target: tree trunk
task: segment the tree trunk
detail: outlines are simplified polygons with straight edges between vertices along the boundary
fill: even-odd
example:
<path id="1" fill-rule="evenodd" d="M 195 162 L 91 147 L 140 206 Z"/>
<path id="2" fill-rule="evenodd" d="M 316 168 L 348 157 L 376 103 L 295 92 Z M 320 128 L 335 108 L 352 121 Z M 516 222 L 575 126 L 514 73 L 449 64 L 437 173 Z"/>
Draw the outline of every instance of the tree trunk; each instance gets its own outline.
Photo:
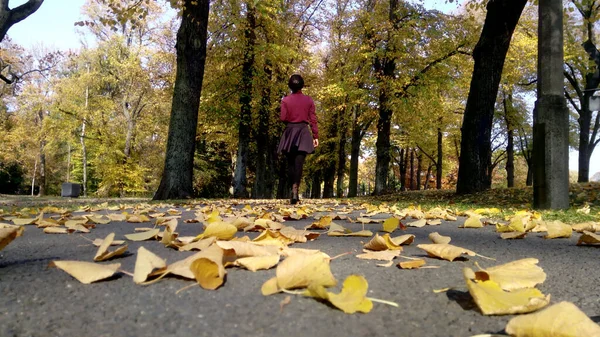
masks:
<path id="1" fill-rule="evenodd" d="M 417 157 L 417 163 L 416 182 L 416 190 L 420 190 L 421 184 L 421 178 L 422 164 L 423 156 L 421 152 L 420 151 Z"/>
<path id="2" fill-rule="evenodd" d="M 164 170 L 159 187 L 154 196 L 154 200 L 177 199 L 193 197 L 193 168 L 196 132 L 198 120 L 198 113 L 206 56 L 207 30 L 209 7 L 209 0 L 185 0 L 182 22 L 177 34 L 176 50 L 177 54 L 177 69 L 173 96 Z"/>
<path id="3" fill-rule="evenodd" d="M 358 172 L 360 151 L 361 135 L 360 131 L 354 122 L 352 133 L 351 144 L 349 180 L 349 186 L 348 197 L 356 197 L 358 192 Z"/>
<path id="4" fill-rule="evenodd" d="M 25 3 L 13 9 L 9 9 L 8 0 L 0 1 L 0 41 L 2 41 L 10 28 L 15 24 L 23 20 L 36 11 L 42 4 L 45 0 L 29 0 Z"/>
<path id="5" fill-rule="evenodd" d="M 85 118 L 82 123 L 82 127 L 80 137 L 80 141 L 82 149 L 82 195 L 87 198 L 87 149 L 85 139 L 86 127 L 86 123 Z"/>
<path id="6" fill-rule="evenodd" d="M 526 160 L 527 164 L 527 173 L 526 182 L 526 186 L 532 186 L 533 182 L 533 177 L 532 162 L 531 158 L 530 160 Z"/>
<path id="7" fill-rule="evenodd" d="M 409 186 L 409 190 L 414 190 L 414 149 L 409 149 L 410 153 L 410 164 L 409 162 L 410 168 L 410 175 Z"/>
<path id="8" fill-rule="evenodd" d="M 40 172 L 39 179 L 38 185 L 39 184 L 38 196 L 45 196 L 46 194 L 46 187 L 47 183 L 46 178 L 46 164 L 45 147 L 46 143 L 45 141 L 41 141 L 40 145 L 40 149 L 39 162 L 40 163 L 39 168 Z"/>
<path id="9" fill-rule="evenodd" d="M 249 151 L 251 123 L 252 123 L 252 96 L 255 60 L 256 26 L 255 8 L 249 0 L 246 4 L 247 8 L 246 17 L 246 25 L 244 33 L 245 38 L 244 59 L 242 67 L 242 80 L 240 98 L 240 103 L 241 109 L 238 130 L 238 149 L 236 159 L 236 164 L 234 178 L 234 197 L 239 198 L 248 198 L 247 187 L 247 167 Z"/>
<path id="10" fill-rule="evenodd" d="M 435 164 L 436 166 L 436 189 L 440 190 L 442 187 L 443 164 L 443 154 L 442 133 L 440 128 L 438 128 L 437 137 L 437 160 Z"/>
<path id="11" fill-rule="evenodd" d="M 512 101 L 512 93 L 507 94 L 509 95 L 504 95 L 503 101 L 504 113 L 505 120 L 507 128 L 507 151 L 506 149 L 507 157 L 506 167 L 507 177 L 507 187 L 510 188 L 514 187 L 514 129 L 513 125 L 512 120 L 514 109 Z"/>
<path id="12" fill-rule="evenodd" d="M 336 195 L 339 199 L 344 196 L 344 180 L 346 165 L 346 151 L 347 133 L 347 129 L 346 108 L 341 112 L 339 120 L 340 127 L 338 131 L 339 135 L 338 139 L 338 143 L 337 178 Z"/>
<path id="13" fill-rule="evenodd" d="M 279 178 L 277 192 L 277 199 L 285 199 L 289 198 L 291 191 L 290 193 L 291 186 L 289 186 L 288 172 L 287 165 L 287 161 L 283 155 L 279 159 Z"/>
<path id="14" fill-rule="evenodd" d="M 424 190 L 428 190 L 429 188 L 429 178 L 431 174 L 431 169 L 432 171 L 433 164 L 429 164 L 427 169 L 425 182 L 424 185 Z"/>
<path id="15" fill-rule="evenodd" d="M 400 151 L 400 171 L 401 187 L 401 191 L 406 191 L 406 179 L 408 159 L 408 150 L 402 149 Z"/>
<path id="16" fill-rule="evenodd" d="M 461 130 L 462 135 L 457 188 L 458 194 L 471 193 L 486 190 L 491 187 L 491 180 L 487 173 L 491 164 L 491 133 L 494 108 L 500 80 L 505 59 L 515 27 L 527 0 L 490 0 L 487 5 L 487 13 L 482 32 L 479 40 L 473 51 L 474 69 Z"/>
<path id="17" fill-rule="evenodd" d="M 271 89 L 268 84 L 263 87 L 261 100 L 258 117 L 258 126 L 255 136 L 257 149 L 256 172 L 253 194 L 253 198 L 263 199 L 272 198 L 273 186 L 272 170 L 269 164 L 272 158 L 269 147 L 270 133 L 270 125 Z M 271 66 L 270 62 L 267 60 L 264 67 L 264 71 L 270 83 L 272 75 Z"/>
<path id="18" fill-rule="evenodd" d="M 389 94 L 383 83 L 383 87 L 380 89 L 379 102 L 379 117 L 377 125 L 376 156 L 375 188 L 373 194 L 376 195 L 380 195 L 386 192 L 387 188 L 387 182 L 389 171 L 389 165 L 391 160 L 390 151 L 390 137 L 392 112 L 389 101 Z M 395 68 L 395 65 L 388 67 L 391 68 Z"/>
<path id="19" fill-rule="evenodd" d="M 321 175 L 319 172 L 315 172 L 312 177 L 310 198 L 311 197 L 313 199 L 317 199 L 321 197 Z"/>

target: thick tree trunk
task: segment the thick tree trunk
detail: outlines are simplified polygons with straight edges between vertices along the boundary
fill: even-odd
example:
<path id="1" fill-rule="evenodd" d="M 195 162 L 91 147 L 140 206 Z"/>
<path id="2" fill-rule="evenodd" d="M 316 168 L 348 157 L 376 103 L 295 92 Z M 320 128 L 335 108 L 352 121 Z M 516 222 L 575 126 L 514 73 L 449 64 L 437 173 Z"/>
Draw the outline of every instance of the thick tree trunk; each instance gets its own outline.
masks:
<path id="1" fill-rule="evenodd" d="M 428 190 L 430 186 L 429 185 L 429 181 L 430 181 L 429 177 L 430 177 L 433 165 L 434 164 L 430 164 L 427 169 L 425 182 L 424 185 L 424 190 Z"/>
<path id="2" fill-rule="evenodd" d="M 532 165 L 532 161 L 531 159 L 526 161 L 527 163 L 527 171 L 526 182 L 526 186 L 532 186 L 533 182 L 533 172 Z"/>
<path id="3" fill-rule="evenodd" d="M 193 197 L 193 166 L 198 114 L 206 55 L 207 29 L 209 10 L 209 0 L 185 0 L 182 22 L 177 34 L 176 50 L 177 54 L 177 69 L 173 96 L 164 170 L 159 187 L 154 196 L 154 200 L 177 199 Z"/>
<path id="4" fill-rule="evenodd" d="M 440 190 L 442 187 L 443 164 L 443 154 L 442 133 L 440 128 L 438 128 L 437 135 L 437 160 L 435 164 L 436 168 L 436 189 Z"/>
<path id="5" fill-rule="evenodd" d="M 409 190 L 414 190 L 414 168 L 415 170 L 414 163 L 414 149 L 409 149 L 410 153 L 410 161 L 409 166 L 410 164 L 410 170 Z"/>
<path id="6" fill-rule="evenodd" d="M 45 196 L 46 194 L 47 181 L 46 180 L 46 162 L 45 147 L 46 143 L 45 141 L 41 141 L 40 145 L 39 166 L 39 171 L 40 171 L 38 184 L 39 184 L 38 196 Z"/>
<path id="7" fill-rule="evenodd" d="M 506 164 L 507 180 L 507 187 L 510 188 L 514 187 L 514 130 L 510 129 L 509 128 L 507 136 L 508 140 L 507 145 L 507 160 Z"/>
<path id="8" fill-rule="evenodd" d="M 350 167 L 349 174 L 349 186 L 348 197 L 356 197 L 358 192 L 358 171 L 359 163 L 361 136 L 360 131 L 355 125 L 352 132 L 351 147 Z"/>
<path id="9" fill-rule="evenodd" d="M 246 25 L 244 33 L 245 38 L 244 59 L 242 67 L 242 72 L 240 100 L 241 111 L 240 114 L 240 120 L 238 128 L 238 149 L 236 159 L 236 164 L 234 178 L 234 197 L 239 198 L 244 198 L 248 197 L 247 188 L 247 171 L 249 151 L 251 123 L 252 123 L 252 96 L 255 60 L 256 28 L 255 8 L 249 0 L 247 3 L 246 21 Z"/>
<path id="10" fill-rule="evenodd" d="M 416 182 L 416 190 L 420 190 L 421 186 L 421 178 L 422 164 L 423 156 L 421 152 L 420 151 L 417 157 L 417 163 Z"/>
<path id="11" fill-rule="evenodd" d="M 406 180 L 408 161 L 409 156 L 408 154 L 408 150 L 402 149 L 400 151 L 400 171 L 401 187 L 401 191 L 406 191 Z"/>
<path id="12" fill-rule="evenodd" d="M 0 41 L 2 41 L 10 28 L 15 24 L 23 20 L 36 11 L 42 4 L 45 0 L 29 0 L 25 3 L 13 9 L 9 9 L 8 0 L 0 1 Z"/>
<path id="13" fill-rule="evenodd" d="M 477 192 L 491 188 L 491 182 L 488 172 L 491 162 L 491 132 L 495 101 L 505 59 L 515 27 L 527 0 L 490 0 L 487 5 L 487 13 L 482 32 L 479 40 L 473 51 L 474 69 L 472 78 L 461 131 L 462 135 L 457 188 L 458 194 Z"/>
<path id="14" fill-rule="evenodd" d="M 346 153 L 347 131 L 347 120 L 345 115 L 346 111 L 345 108 L 339 116 L 339 121 L 340 127 L 338 131 L 339 135 L 337 148 L 338 152 L 337 165 L 337 174 L 336 197 L 340 198 L 344 196 L 344 179 L 346 167 Z"/>
<path id="15" fill-rule="evenodd" d="M 389 94 L 383 83 L 383 87 L 380 89 L 379 102 L 379 117 L 377 125 L 376 156 L 375 188 L 373 194 L 376 195 L 380 195 L 386 192 L 387 188 L 387 182 L 389 171 L 389 165 L 391 160 L 390 149 L 391 124 L 392 112 L 389 101 Z M 395 66 L 390 66 L 390 68 L 395 68 Z"/>
<path id="16" fill-rule="evenodd" d="M 273 159 L 269 148 L 270 132 L 270 123 L 271 89 L 269 85 L 264 85 L 262 92 L 262 96 L 258 118 L 258 124 L 257 131 L 255 135 L 257 149 L 256 172 L 253 194 L 253 198 L 263 199 L 272 198 L 273 188 L 273 176 L 270 164 Z M 272 74 L 270 62 L 266 61 L 264 68 L 265 73 L 270 82 Z"/>
<path id="17" fill-rule="evenodd" d="M 598 87 L 598 81 L 594 81 L 592 78 L 594 74 L 588 74 L 586 77 L 586 87 L 589 91 L 585 90 L 578 119 L 579 129 L 578 164 L 578 183 L 589 182 L 589 163 L 591 155 L 590 146 L 590 127 L 592 116 L 589 106 L 589 101 L 594 92 L 593 90 Z"/>
<path id="18" fill-rule="evenodd" d="M 310 197 L 313 199 L 317 199 L 321 197 L 321 176 L 320 172 L 315 172 L 312 177 L 311 188 Z"/>

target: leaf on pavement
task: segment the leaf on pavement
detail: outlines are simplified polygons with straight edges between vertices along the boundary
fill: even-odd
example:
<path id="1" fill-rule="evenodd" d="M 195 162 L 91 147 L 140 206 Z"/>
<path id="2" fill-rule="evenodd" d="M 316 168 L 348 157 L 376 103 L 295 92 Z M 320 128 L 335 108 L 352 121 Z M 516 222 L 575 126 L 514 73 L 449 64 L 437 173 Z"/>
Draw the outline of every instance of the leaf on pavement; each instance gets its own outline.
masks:
<path id="1" fill-rule="evenodd" d="M 580 223 L 572 225 L 572 229 L 577 232 L 581 232 L 585 231 L 592 232 L 599 232 L 600 230 L 600 224 L 596 222 L 590 222 L 592 221 L 588 222 Z"/>
<path id="2" fill-rule="evenodd" d="M 500 234 L 501 238 L 506 240 L 509 239 L 524 239 L 527 234 L 527 232 L 505 232 Z"/>
<path id="3" fill-rule="evenodd" d="M 415 260 L 399 262 L 397 265 L 400 269 L 417 269 L 426 264 L 425 260 L 421 259 L 417 259 Z"/>
<path id="4" fill-rule="evenodd" d="M 49 234 L 69 234 L 75 231 L 75 230 L 64 227 L 47 227 L 43 229 L 43 232 Z"/>
<path id="5" fill-rule="evenodd" d="M 224 250 L 233 250 L 238 258 L 251 257 L 266 256 L 279 255 L 277 246 L 269 246 L 259 245 L 253 242 L 227 241 L 217 241 L 216 244 L 217 245 Z"/>
<path id="6" fill-rule="evenodd" d="M 382 227 L 382 231 L 389 233 L 391 233 L 397 229 L 399 227 L 400 221 L 399 219 L 394 217 L 390 217 L 383 222 Z"/>
<path id="7" fill-rule="evenodd" d="M 483 223 L 481 222 L 480 217 L 472 216 L 466 219 L 463 225 L 459 226 L 459 228 L 481 228 L 483 227 Z"/>
<path id="8" fill-rule="evenodd" d="M 229 223 L 221 221 L 216 221 L 209 224 L 204 231 L 204 232 L 195 238 L 200 239 L 211 237 L 215 237 L 220 240 L 229 240 L 233 238 L 237 232 L 237 227 Z"/>
<path id="9" fill-rule="evenodd" d="M 600 235 L 591 232 L 585 231 L 584 231 L 578 240 L 577 245 L 587 245 L 600 246 Z"/>
<path id="10" fill-rule="evenodd" d="M 541 267 L 537 266 L 538 260 L 534 258 L 527 258 L 488 268 L 475 272 L 476 279 L 481 281 L 490 280 L 495 282 L 504 290 L 509 291 L 524 288 L 532 288 L 544 282 L 546 278 L 546 274 Z"/>
<path id="11" fill-rule="evenodd" d="M 360 259 L 371 260 L 392 261 L 393 259 L 401 254 L 401 250 L 391 250 L 375 251 L 363 250 L 363 254 L 356 255 L 356 257 Z"/>
<path id="12" fill-rule="evenodd" d="M 422 219 L 415 221 L 406 223 L 406 226 L 411 227 L 415 227 L 419 228 L 423 227 L 427 224 L 427 220 L 423 218 Z"/>
<path id="13" fill-rule="evenodd" d="M 224 251 L 216 245 L 213 245 L 196 255 L 196 259 L 191 263 L 190 268 L 195 278 L 202 288 L 210 290 L 215 290 L 223 284 L 226 272 L 223 263 Z"/>
<path id="14" fill-rule="evenodd" d="M 150 274 L 156 269 L 163 270 L 165 269 L 167 265 L 165 260 L 156 255 L 150 251 L 143 247 L 140 247 L 137 252 L 137 256 L 135 264 L 134 274 L 133 279 L 136 284 L 139 284 L 145 282 Z"/>
<path id="15" fill-rule="evenodd" d="M 376 233 L 374 237 L 368 242 L 363 246 L 364 248 L 375 251 L 390 250 L 397 250 L 401 251 L 404 249 L 400 245 L 394 242 L 387 233 L 382 236 Z"/>
<path id="16" fill-rule="evenodd" d="M 270 295 L 278 292 L 285 288 L 287 290 L 307 287 L 311 284 L 326 287 L 335 286 L 337 282 L 331 272 L 330 267 L 330 259 L 320 254 L 296 254 L 288 257 L 277 266 L 276 272 L 276 276 L 263 284 L 261 291 L 263 295 Z"/>
<path id="17" fill-rule="evenodd" d="M 575 305 L 569 302 L 560 302 L 538 312 L 526 315 L 517 316 L 511 319 L 506 326 L 506 332 L 515 337 L 571 337 L 600 336 L 600 326 L 593 321 Z"/>
<path id="18" fill-rule="evenodd" d="M 111 220 L 110 218 L 95 214 L 92 214 L 87 216 L 88 220 L 96 224 L 107 224 L 111 222 Z"/>
<path id="19" fill-rule="evenodd" d="M 451 239 L 449 236 L 443 236 L 436 232 L 433 232 L 429 234 L 428 237 L 434 244 L 446 244 L 450 243 Z"/>
<path id="20" fill-rule="evenodd" d="M 450 261 L 452 261 L 464 254 L 471 256 L 477 256 L 477 253 L 470 250 L 449 244 L 418 244 L 417 247 L 426 251 L 429 256 L 444 259 Z"/>
<path id="21" fill-rule="evenodd" d="M 275 266 L 279 263 L 280 257 L 279 255 L 267 255 L 263 256 L 255 256 L 240 258 L 235 260 L 235 265 L 242 267 L 254 272 L 258 270 L 264 270 L 269 269 Z"/>
<path id="22" fill-rule="evenodd" d="M 119 222 L 125 221 L 127 217 L 126 216 L 125 214 L 119 213 L 111 213 L 106 216 L 112 221 Z"/>
<path id="23" fill-rule="evenodd" d="M 545 239 L 562 238 L 570 238 L 572 234 L 572 227 L 560 221 L 556 220 L 557 221 L 552 221 L 546 222 L 546 225 L 548 234 L 544 237 Z"/>
<path id="24" fill-rule="evenodd" d="M 115 237 L 115 233 L 110 233 L 103 241 L 103 242 L 98 249 L 96 254 L 93 260 L 97 262 L 100 261 L 104 261 L 123 254 L 127 249 L 127 245 L 122 246 L 113 251 L 108 251 L 108 249 L 111 245 Z"/>
<path id="25" fill-rule="evenodd" d="M 153 229 L 137 233 L 123 235 L 129 240 L 132 241 L 143 241 L 152 239 L 156 239 L 157 235 L 159 234 L 160 230 L 159 228 L 155 228 L 157 229 Z"/>
<path id="26" fill-rule="evenodd" d="M 495 282 L 491 280 L 487 280 L 481 281 L 477 279 L 474 272 L 469 268 L 464 268 L 463 273 L 469 292 L 481 311 L 485 315 L 498 315 L 527 313 L 537 310 L 547 305 L 550 300 L 550 295 L 546 296 L 537 289 L 531 288 L 518 289 L 510 292 L 504 290 Z"/>
<path id="27" fill-rule="evenodd" d="M 208 238 L 193 242 L 186 244 L 178 248 L 180 252 L 181 251 L 203 250 L 207 248 L 218 240 L 214 237 L 209 237 L 211 238 Z"/>
<path id="28" fill-rule="evenodd" d="M 87 284 L 108 278 L 114 275 L 120 267 L 121 263 L 111 264 L 98 264 L 90 262 L 76 261 L 53 261 L 48 265 L 51 267 L 56 267 L 64 271 L 72 276 L 82 283 Z"/>
<path id="29" fill-rule="evenodd" d="M 19 236 L 19 229 L 17 228 L 0 228 L 0 250 L 1 250 L 5 247 L 17 237 Z"/>
<path id="30" fill-rule="evenodd" d="M 406 234 L 404 235 L 403 235 L 391 238 L 391 241 L 397 245 L 410 245 L 413 241 L 414 243 L 415 235 L 411 234 Z"/>
<path id="31" fill-rule="evenodd" d="M 343 283 L 342 291 L 338 294 L 327 292 L 322 285 L 315 284 L 311 284 L 305 294 L 309 296 L 330 302 L 334 306 L 348 314 L 352 314 L 356 312 L 361 312 L 366 313 L 370 312 L 373 306 L 372 301 L 366 297 L 368 290 L 368 282 L 363 276 L 357 275 L 349 275 Z"/>
<path id="32" fill-rule="evenodd" d="M 280 229 L 279 234 L 295 242 L 304 243 L 310 240 L 312 241 L 320 236 L 320 233 L 312 232 L 305 230 L 300 230 L 293 228 L 295 227 L 287 226 Z"/>
<path id="33" fill-rule="evenodd" d="M 306 229 L 327 229 L 333 220 L 331 216 L 322 216 L 318 221 L 314 222 L 309 226 L 306 227 Z"/>
<path id="34" fill-rule="evenodd" d="M 252 242 L 259 245 L 272 245 L 280 247 L 285 247 L 295 242 L 281 235 L 277 232 L 269 230 L 266 230 L 254 239 Z"/>

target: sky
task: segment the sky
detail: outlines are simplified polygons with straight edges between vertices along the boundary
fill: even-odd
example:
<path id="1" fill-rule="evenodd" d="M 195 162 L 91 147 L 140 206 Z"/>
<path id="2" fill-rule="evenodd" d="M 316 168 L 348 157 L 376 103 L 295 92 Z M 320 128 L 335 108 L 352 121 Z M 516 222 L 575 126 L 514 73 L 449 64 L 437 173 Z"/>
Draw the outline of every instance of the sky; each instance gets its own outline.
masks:
<path id="1" fill-rule="evenodd" d="M 76 27 L 74 23 L 82 19 L 80 12 L 82 6 L 86 0 L 45 0 L 39 10 L 21 22 L 16 24 L 8 31 L 8 35 L 17 43 L 27 48 L 39 46 L 43 46 L 48 49 L 58 49 L 62 50 L 75 49 L 79 49 L 81 45 L 82 35 L 76 33 Z M 424 5 L 427 8 L 437 8 L 443 11 L 451 11 L 459 6 L 456 1 L 451 3 L 445 0 L 425 0 Z M 590 164 L 590 177 L 595 173 L 600 171 L 600 145 L 594 152 Z M 571 171 L 577 171 L 578 167 L 577 151 L 571 151 L 569 158 L 569 167 Z M 27 1 L 25 0 L 10 0 L 9 6 L 13 8 Z"/>

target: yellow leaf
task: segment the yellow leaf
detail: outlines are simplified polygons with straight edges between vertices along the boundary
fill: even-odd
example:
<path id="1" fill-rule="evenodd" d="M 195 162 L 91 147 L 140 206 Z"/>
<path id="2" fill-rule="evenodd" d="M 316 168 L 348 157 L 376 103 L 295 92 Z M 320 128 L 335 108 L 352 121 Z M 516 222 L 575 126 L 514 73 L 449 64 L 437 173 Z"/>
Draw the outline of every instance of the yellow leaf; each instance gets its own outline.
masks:
<path id="1" fill-rule="evenodd" d="M 481 228 L 484 226 L 483 225 L 479 217 L 470 217 L 468 218 L 467 218 L 462 226 L 458 226 L 461 228 Z"/>
<path id="2" fill-rule="evenodd" d="M 135 264 L 134 274 L 133 279 L 136 284 L 139 284 L 145 282 L 150 274 L 156 269 L 165 269 L 167 265 L 165 261 L 161 258 L 143 247 L 140 247 L 137 252 L 137 256 Z"/>
<path id="3" fill-rule="evenodd" d="M 427 224 L 427 220 L 425 219 L 421 219 L 419 220 L 407 223 L 406 222 L 406 226 L 412 227 L 416 227 L 419 228 L 423 227 Z"/>
<path id="4" fill-rule="evenodd" d="M 149 222 L 150 220 L 148 217 L 142 214 L 138 215 L 130 215 L 126 217 L 126 221 L 130 223 L 138 223 Z"/>
<path id="5" fill-rule="evenodd" d="M 504 232 L 506 233 L 501 233 L 501 238 L 506 240 L 507 239 L 524 239 L 527 233 L 525 232 Z"/>
<path id="6" fill-rule="evenodd" d="M 390 236 L 387 233 L 380 237 L 379 234 L 375 234 L 375 236 L 370 241 L 366 243 L 363 247 L 367 249 L 376 251 L 387 250 L 397 250 L 401 251 L 404 249 L 398 244 L 397 244 L 391 240 Z"/>
<path id="7" fill-rule="evenodd" d="M 427 220 L 426 223 L 427 225 L 434 226 L 441 225 L 441 220 L 437 219 L 433 219 L 435 220 Z"/>
<path id="8" fill-rule="evenodd" d="M 216 221 L 218 222 L 213 222 L 209 224 L 206 228 L 204 232 L 196 237 L 197 239 L 201 239 L 209 237 L 215 237 L 220 240 L 229 240 L 233 238 L 237 232 L 237 228 L 231 224 L 226 222 L 220 221 Z"/>
<path id="9" fill-rule="evenodd" d="M 279 230 L 284 227 L 283 226 L 282 224 L 269 219 L 258 219 L 254 221 L 254 222 L 243 228 L 244 231 L 259 231 L 268 229 L 275 230 Z"/>
<path id="10" fill-rule="evenodd" d="M 120 214 L 110 213 L 112 214 L 108 214 L 107 216 L 110 220 L 118 222 L 121 222 L 126 220 L 126 215 L 124 214 Z"/>
<path id="11" fill-rule="evenodd" d="M 16 238 L 19 234 L 19 230 L 16 228 L 0 228 L 0 251 Z"/>
<path id="12" fill-rule="evenodd" d="M 122 246 L 113 251 L 109 252 L 108 249 L 113 241 L 116 233 L 110 233 L 103 241 L 103 242 L 98 249 L 93 261 L 104 261 L 123 254 L 127 249 L 127 245 Z"/>
<path id="13" fill-rule="evenodd" d="M 510 291 L 512 290 L 524 288 L 531 288 L 545 281 L 546 275 L 542 268 L 537 266 L 538 260 L 534 258 L 527 258 L 514 261 L 475 272 L 476 278 L 478 280 L 484 281 L 488 279 L 495 282 L 504 290 Z"/>
<path id="14" fill-rule="evenodd" d="M 111 219 L 110 218 L 101 216 L 93 214 L 88 216 L 87 215 L 88 220 L 94 223 L 99 224 L 106 224 L 110 223 Z"/>
<path id="15" fill-rule="evenodd" d="M 363 254 L 356 255 L 357 258 L 362 259 L 374 260 L 391 261 L 396 257 L 400 255 L 402 251 L 398 250 L 393 250 L 373 251 L 363 250 Z"/>
<path id="16" fill-rule="evenodd" d="M 515 337 L 583 337 L 600 336 L 600 326 L 593 321 L 575 305 L 569 302 L 560 302 L 538 312 L 526 315 L 517 316 L 511 319 L 506 326 L 506 332 Z"/>
<path id="17" fill-rule="evenodd" d="M 249 257 L 265 256 L 278 255 L 278 251 L 277 247 L 273 246 L 268 246 L 258 245 L 252 242 L 228 241 L 217 241 L 216 244 L 217 245 L 224 250 L 233 250 L 238 258 Z"/>
<path id="18" fill-rule="evenodd" d="M 37 220 L 38 222 L 39 218 L 15 218 L 11 220 L 15 225 L 23 226 L 24 225 L 29 225 L 34 224 Z"/>
<path id="19" fill-rule="evenodd" d="M 321 234 L 304 230 L 298 230 L 290 226 L 280 228 L 279 234 L 295 242 L 304 243 L 310 240 L 314 240 Z"/>
<path id="20" fill-rule="evenodd" d="M 223 251 L 220 247 L 213 245 L 199 253 L 198 254 L 196 259 L 191 263 L 190 268 L 195 278 L 202 288 L 211 290 L 215 290 L 223 284 L 226 272 L 223 263 Z"/>
<path id="21" fill-rule="evenodd" d="M 62 227 L 47 227 L 43 229 L 43 232 L 49 234 L 68 234 L 73 232 L 75 230 Z"/>
<path id="22" fill-rule="evenodd" d="M 418 260 L 406 261 L 400 262 L 396 265 L 400 268 L 403 269 L 417 269 L 426 264 L 426 262 L 425 261 L 421 259 L 416 259 Z"/>
<path id="23" fill-rule="evenodd" d="M 366 313 L 370 312 L 373 306 L 372 302 L 366 296 L 368 289 L 368 283 L 366 279 L 359 275 L 349 275 L 343 283 L 342 291 L 338 294 L 327 292 L 329 302 L 344 312 L 350 314 L 357 312 L 361 312 Z"/>
<path id="24" fill-rule="evenodd" d="M 182 246 L 178 248 L 180 252 L 181 251 L 202 250 L 207 248 L 211 245 L 216 242 L 217 239 L 215 237 L 211 237 L 209 238 L 203 239 L 198 241 L 189 243 Z"/>
<path id="25" fill-rule="evenodd" d="M 550 295 L 544 296 L 538 289 L 532 288 L 519 289 L 509 292 L 505 291 L 495 282 L 491 280 L 483 281 L 477 281 L 474 272 L 469 268 L 464 268 L 463 273 L 470 293 L 476 303 L 484 315 L 497 315 L 527 313 L 537 310 L 547 305 L 550 300 Z"/>
<path id="26" fill-rule="evenodd" d="M 243 267 L 249 270 L 254 272 L 258 270 L 264 270 L 269 269 L 277 265 L 280 259 L 279 255 L 268 255 L 264 256 L 255 256 L 240 258 L 235 261 L 235 265 Z"/>
<path id="27" fill-rule="evenodd" d="M 121 265 L 120 263 L 114 264 L 98 264 L 89 262 L 77 261 L 53 261 L 48 265 L 51 267 L 56 267 L 66 272 L 78 280 L 82 283 L 87 284 L 108 278 L 114 275 Z"/>
<path id="28" fill-rule="evenodd" d="M 451 239 L 451 238 L 447 236 L 443 236 L 436 232 L 435 232 L 428 234 L 428 238 L 435 244 L 446 244 L 450 243 Z"/>
<path id="29" fill-rule="evenodd" d="M 282 236 L 277 232 L 274 232 L 270 230 L 266 230 L 253 240 L 251 241 L 260 245 L 272 245 L 280 247 L 284 247 L 288 245 L 293 243 L 294 241 L 289 239 Z"/>
<path id="30" fill-rule="evenodd" d="M 331 216 L 322 216 L 318 221 L 314 222 L 309 226 L 308 225 L 307 229 L 327 229 L 333 220 Z"/>
<path id="31" fill-rule="evenodd" d="M 352 232 L 348 232 L 346 233 L 338 231 L 328 231 L 328 236 L 339 237 L 343 236 L 348 237 L 371 237 L 374 233 L 368 230 L 360 230 L 362 231 Z"/>
<path id="32" fill-rule="evenodd" d="M 572 229 L 577 232 L 581 232 L 585 231 L 592 232 L 599 232 L 600 230 L 600 224 L 595 222 L 583 222 L 585 223 L 581 223 L 572 225 Z"/>
<path id="33" fill-rule="evenodd" d="M 295 255 L 304 254 L 318 254 L 324 257 L 325 258 L 330 259 L 330 256 L 320 250 L 312 249 L 296 248 L 283 247 L 280 251 L 281 256 L 288 257 Z"/>
<path id="34" fill-rule="evenodd" d="M 591 232 L 585 231 L 584 231 L 582 235 L 580 237 L 577 243 L 577 245 L 589 245 L 600 246 L 600 235 Z"/>
<path id="35" fill-rule="evenodd" d="M 155 239 L 158 234 L 159 234 L 160 230 L 160 229 L 156 228 L 151 230 L 145 231 L 138 233 L 136 233 L 124 235 L 128 240 L 135 241 L 143 241 L 153 239 Z"/>
<path id="36" fill-rule="evenodd" d="M 450 261 L 452 261 L 457 258 L 463 254 L 466 254 L 470 256 L 476 256 L 477 254 L 470 250 L 449 244 L 418 244 L 417 247 L 426 251 L 429 256 L 441 258 Z"/>
<path id="37" fill-rule="evenodd" d="M 544 238 L 548 239 L 559 238 L 570 238 L 572 234 L 572 227 L 557 220 L 558 221 L 552 221 L 546 222 L 546 225 L 548 233 Z"/>
<path id="38" fill-rule="evenodd" d="M 411 234 L 406 234 L 397 237 L 391 238 L 391 240 L 394 244 L 399 245 L 409 245 L 414 241 L 415 235 Z"/>
<path id="39" fill-rule="evenodd" d="M 389 233 L 391 233 L 399 227 L 400 221 L 399 219 L 394 217 L 390 217 L 383 222 L 382 227 L 382 231 Z"/>
<path id="40" fill-rule="evenodd" d="M 295 254 L 287 258 L 277 266 L 276 275 L 276 288 L 273 287 L 272 281 L 267 281 L 262 289 L 263 295 L 270 295 L 274 289 L 278 292 L 282 289 L 289 289 L 304 288 L 311 284 L 325 287 L 336 286 L 336 281 L 330 270 L 329 259 L 320 254 Z"/>

